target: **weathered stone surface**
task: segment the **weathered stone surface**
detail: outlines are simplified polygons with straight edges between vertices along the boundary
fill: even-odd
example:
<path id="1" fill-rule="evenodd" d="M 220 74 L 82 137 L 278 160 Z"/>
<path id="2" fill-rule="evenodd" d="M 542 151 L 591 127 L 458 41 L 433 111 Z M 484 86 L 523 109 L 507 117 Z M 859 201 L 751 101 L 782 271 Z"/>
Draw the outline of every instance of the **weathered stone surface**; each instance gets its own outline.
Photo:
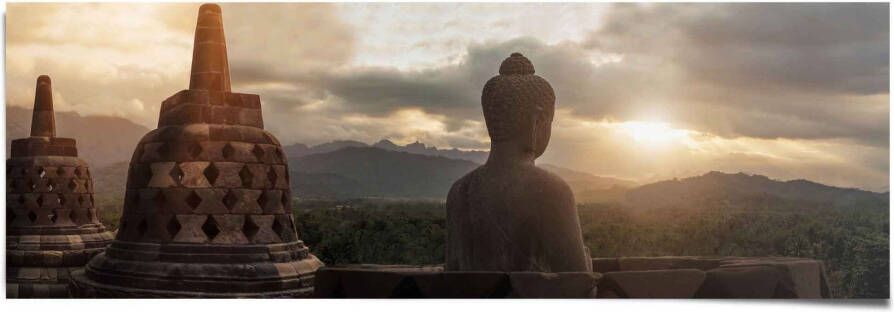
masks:
<path id="1" fill-rule="evenodd" d="M 704 271 L 693 269 L 680 269 L 676 270 L 634 271 L 618 271 L 605 273 L 601 282 L 599 291 L 609 297 L 614 296 L 621 298 L 692 298 L 702 285 L 706 275 Z"/>
<path id="2" fill-rule="evenodd" d="M 829 291 L 822 262 L 814 260 L 798 258 L 770 257 L 637 257 L 633 258 L 593 258 L 594 270 L 605 273 L 599 285 L 599 298 L 802 298 L 829 298 Z M 703 282 L 698 282 L 699 276 L 703 276 Z"/>
<path id="3" fill-rule="evenodd" d="M 708 271 L 706 279 L 702 287 L 696 295 L 697 298 L 796 298 L 790 285 L 781 285 L 784 278 L 782 272 L 770 266 L 751 266 L 746 267 L 720 268 Z"/>
<path id="4" fill-rule="evenodd" d="M 189 89 L 176 93 L 162 103 L 158 127 L 141 140 L 134 153 L 128 178 L 125 203 L 118 234 L 106 252 L 95 257 L 84 270 L 73 274 L 74 295 L 90 297 L 303 297 L 312 294 L 314 273 L 322 264 L 298 238 L 291 212 L 291 197 L 287 174 L 287 159 L 282 156 L 282 148 L 263 127 L 259 96 L 231 93 L 221 10 L 216 4 L 205 4 L 200 7 L 196 31 L 193 64 Z"/>
<path id="5" fill-rule="evenodd" d="M 825 271 L 822 262 L 807 259 L 789 258 L 777 258 L 749 259 L 737 259 L 724 261 L 720 268 L 742 268 L 758 266 L 768 266 L 774 268 L 782 274 L 778 294 L 784 294 L 792 291 L 795 298 L 809 298 L 814 299 L 828 297 L 828 287 L 826 283 Z"/>
<path id="6" fill-rule="evenodd" d="M 552 273 L 530 272 L 446 271 L 440 266 L 428 266 L 424 267 L 392 265 L 353 265 L 349 266 L 321 268 L 316 277 L 315 297 L 322 298 L 594 298 L 600 274 L 584 272 Z"/>
<path id="7" fill-rule="evenodd" d="M 596 298 L 597 292 L 597 285 L 601 274 L 597 273 L 581 274 L 583 273 L 552 273 L 530 272 L 510 272 L 509 276 L 512 292 L 509 297 L 522 298 Z"/>
<path id="8" fill-rule="evenodd" d="M 11 158 L 7 160 L 7 250 L 7 296 L 11 298 L 44 297 L 68 297 L 69 271 L 83 267 L 91 257 L 102 251 L 113 237 L 99 221 L 93 204 L 92 181 L 87 164 L 78 158 L 75 140 L 56 137 L 51 86 L 51 79 L 46 76 L 40 76 L 37 82 L 31 133 L 31 137 L 13 140 L 11 146 Z"/>
<path id="9" fill-rule="evenodd" d="M 455 182 L 448 194 L 447 203 L 447 225 L 446 270 L 451 271 L 522 271 L 545 272 L 590 272 L 592 264 L 582 238 L 579 220 L 571 190 L 560 177 L 534 166 L 534 160 L 544 153 L 549 141 L 555 105 L 555 94 L 547 81 L 534 74 L 533 64 L 521 54 L 514 53 L 501 64 L 500 74 L 487 82 L 482 93 L 482 104 L 485 120 L 491 140 L 491 153 L 486 163 Z"/>
<path id="10" fill-rule="evenodd" d="M 659 270 L 676 269 L 693 269 L 706 270 L 718 267 L 720 264 L 720 260 L 716 258 L 688 257 L 681 257 L 668 256 L 664 257 L 627 257 L 617 258 L 618 266 L 618 270 L 629 271 Z"/>

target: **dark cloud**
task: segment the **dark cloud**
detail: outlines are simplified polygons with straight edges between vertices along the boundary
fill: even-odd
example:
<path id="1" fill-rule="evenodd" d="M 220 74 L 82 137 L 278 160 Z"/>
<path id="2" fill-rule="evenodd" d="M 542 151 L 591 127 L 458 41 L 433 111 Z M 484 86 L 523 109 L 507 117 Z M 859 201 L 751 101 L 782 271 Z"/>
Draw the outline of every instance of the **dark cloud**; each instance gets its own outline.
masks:
<path id="1" fill-rule="evenodd" d="M 243 61 L 233 62 L 239 78 L 250 82 L 278 81 L 321 90 L 310 99 L 284 102 L 276 105 L 298 106 L 325 98 L 338 102 L 342 111 L 384 117 L 400 109 L 415 108 L 450 117 L 449 126 L 467 120 L 480 120 L 480 92 L 484 82 L 495 74 L 501 61 L 512 52 L 522 52 L 534 62 L 538 74 L 548 79 L 556 90 L 559 108 L 568 109 L 581 118 L 619 120 L 654 119 L 666 120 L 678 126 L 730 138 L 739 137 L 809 139 L 846 139 L 866 144 L 886 146 L 888 141 L 888 18 L 885 4 L 701 4 L 691 5 L 615 5 L 605 14 L 606 22 L 583 43 L 567 42 L 549 45 L 530 37 L 470 44 L 459 63 L 419 70 L 400 70 L 389 67 L 344 67 L 327 69 L 323 66 L 317 71 Z M 336 57 L 333 64 L 345 59 Z"/>
<path id="2" fill-rule="evenodd" d="M 617 5 L 612 8 L 603 27 L 593 33 L 585 45 L 597 50 L 625 55 L 625 62 L 660 64 L 679 78 L 676 87 L 678 91 L 665 93 L 666 108 L 676 121 L 684 121 L 691 128 L 727 136 L 746 136 L 764 138 L 801 138 L 805 139 L 846 138 L 867 144 L 888 145 L 889 20 L 887 4 L 872 4 L 806 4 L 638 5 Z M 595 110 L 594 114 L 614 114 L 615 110 Z M 634 76 L 640 76 L 661 71 L 634 72 Z"/>

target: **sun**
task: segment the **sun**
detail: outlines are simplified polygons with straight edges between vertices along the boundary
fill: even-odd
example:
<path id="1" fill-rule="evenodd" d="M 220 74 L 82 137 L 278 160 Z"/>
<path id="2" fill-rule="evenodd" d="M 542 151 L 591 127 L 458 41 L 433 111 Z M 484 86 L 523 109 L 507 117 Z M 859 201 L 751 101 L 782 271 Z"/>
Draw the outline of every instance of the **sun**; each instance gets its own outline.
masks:
<path id="1" fill-rule="evenodd" d="M 665 146 L 680 141 L 688 136 L 688 131 L 674 128 L 667 123 L 662 122 L 642 121 L 629 121 L 618 124 L 618 127 L 622 133 L 633 139 L 633 141 L 639 144 L 651 147 L 656 147 Z"/>

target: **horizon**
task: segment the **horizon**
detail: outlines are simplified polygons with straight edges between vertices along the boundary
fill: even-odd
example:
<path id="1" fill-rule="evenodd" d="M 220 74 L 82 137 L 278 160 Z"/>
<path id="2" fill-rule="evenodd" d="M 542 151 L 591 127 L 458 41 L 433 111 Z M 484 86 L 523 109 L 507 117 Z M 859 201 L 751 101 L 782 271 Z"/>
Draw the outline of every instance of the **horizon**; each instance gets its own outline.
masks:
<path id="1" fill-rule="evenodd" d="M 832 186 L 887 192 L 889 187 L 888 21 L 887 4 L 702 4 L 689 6 L 578 4 L 223 4 L 234 91 L 261 95 L 266 127 L 286 145 L 298 143 L 313 145 L 339 140 L 353 140 L 370 145 L 385 138 L 401 146 L 416 141 L 441 149 L 488 150 L 489 144 L 478 99 L 485 81 L 496 74 L 500 61 L 515 50 L 524 53 L 557 91 L 557 109 L 550 146 L 538 161 L 596 175 L 643 181 L 656 181 L 701 175 L 710 171 L 754 173 L 782 181 L 804 179 Z M 161 100 L 187 87 L 196 4 L 10 4 L 7 9 L 7 106 L 31 108 L 37 74 L 53 76 L 57 111 L 89 116 L 118 116 L 150 129 L 155 127 Z M 127 18 L 103 18 L 128 9 Z M 645 25 L 635 22 L 643 17 L 656 22 Z M 78 22 L 82 27 L 63 27 Z"/>

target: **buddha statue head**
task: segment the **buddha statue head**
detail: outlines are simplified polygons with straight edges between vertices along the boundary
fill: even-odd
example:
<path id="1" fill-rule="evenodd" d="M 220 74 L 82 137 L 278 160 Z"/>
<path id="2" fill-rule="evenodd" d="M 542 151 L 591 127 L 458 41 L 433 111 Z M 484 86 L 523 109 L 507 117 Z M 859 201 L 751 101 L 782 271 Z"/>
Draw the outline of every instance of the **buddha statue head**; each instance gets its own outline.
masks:
<path id="1" fill-rule="evenodd" d="M 492 78 L 485 84 L 481 99 L 485 120 L 493 149 L 509 148 L 525 154 L 533 154 L 534 159 L 543 154 L 548 144 L 551 133 L 551 125 L 555 108 L 555 94 L 549 83 L 543 78 L 536 75 L 533 65 L 525 56 L 516 52 L 502 62 L 499 71 L 499 75 Z"/>

